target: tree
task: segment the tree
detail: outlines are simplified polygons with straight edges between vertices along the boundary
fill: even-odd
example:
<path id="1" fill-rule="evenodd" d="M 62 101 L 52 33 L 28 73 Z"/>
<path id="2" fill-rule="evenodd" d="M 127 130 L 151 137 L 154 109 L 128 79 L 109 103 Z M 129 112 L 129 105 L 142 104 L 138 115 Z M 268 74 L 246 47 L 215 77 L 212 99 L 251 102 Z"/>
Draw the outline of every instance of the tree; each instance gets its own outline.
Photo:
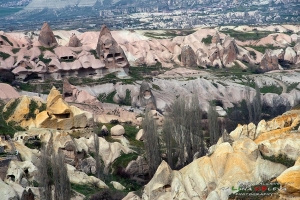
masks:
<path id="1" fill-rule="evenodd" d="M 245 97 L 248 113 L 248 123 L 254 122 L 253 121 L 253 115 L 252 111 L 251 98 L 251 93 L 250 88 L 251 90 L 250 83 L 249 79 L 248 78 L 247 83 L 245 87 Z"/>
<path id="2" fill-rule="evenodd" d="M 58 150 L 58 153 L 55 153 L 52 157 L 52 161 L 53 179 L 55 192 L 54 194 L 55 200 L 69 200 L 71 197 L 70 181 L 67 172 L 67 168 L 65 162 L 65 156 L 62 150 Z"/>
<path id="3" fill-rule="evenodd" d="M 171 111 L 166 118 L 166 122 L 168 123 L 168 118 L 172 124 L 172 129 L 171 134 L 172 133 L 177 145 L 177 153 L 179 161 L 176 166 L 183 166 L 193 161 L 195 153 L 200 153 L 200 156 L 203 156 L 205 153 L 205 147 L 203 134 L 202 129 L 202 112 L 199 103 L 198 97 L 195 93 L 189 102 L 186 102 L 184 98 L 177 98 L 171 106 Z M 170 136 L 169 139 L 173 139 Z M 167 139 L 165 142 L 168 143 Z"/>
<path id="4" fill-rule="evenodd" d="M 145 117 L 142 124 L 144 132 L 144 143 L 147 161 L 149 165 L 149 173 L 150 177 L 152 177 L 157 169 L 161 162 L 161 158 L 159 150 L 159 144 L 157 126 L 155 121 L 153 118 L 152 114 L 147 109 Z"/>
<path id="5" fill-rule="evenodd" d="M 261 95 L 260 90 L 257 84 L 255 82 L 255 88 L 256 94 L 253 101 L 253 105 L 254 117 L 253 116 L 255 124 L 259 123 L 259 122 L 261 118 L 262 106 L 261 99 Z"/>
<path id="6" fill-rule="evenodd" d="M 99 139 L 96 133 L 94 135 L 94 146 L 95 150 L 94 154 L 96 163 L 96 177 L 100 179 L 101 171 L 101 165 L 100 158 L 99 149 L 100 151 Z"/>
<path id="7" fill-rule="evenodd" d="M 173 137 L 173 124 L 171 119 L 170 118 L 166 118 L 163 125 L 163 133 L 162 131 L 163 140 L 165 143 L 165 148 L 166 148 L 165 152 L 167 157 L 167 161 L 169 165 L 172 169 L 174 168 L 173 157 L 175 144 L 175 141 Z"/>
<path id="8" fill-rule="evenodd" d="M 65 157 L 64 153 L 60 150 L 58 150 L 58 153 L 55 153 L 53 147 L 53 138 L 52 134 L 47 146 L 43 146 L 41 150 L 40 158 L 39 162 L 37 166 L 38 172 L 37 176 L 39 185 L 43 191 L 41 194 L 42 199 L 48 200 L 52 200 L 52 184 L 54 187 L 54 200 L 69 200 L 71 197 L 71 190 L 70 183 L 67 172 L 67 168 L 65 162 Z"/>
<path id="9" fill-rule="evenodd" d="M 209 125 L 210 141 L 210 145 L 216 144 L 220 136 L 220 133 L 218 121 L 218 114 L 216 110 L 215 105 L 212 103 L 211 102 L 209 107 L 208 114 L 208 121 Z"/>

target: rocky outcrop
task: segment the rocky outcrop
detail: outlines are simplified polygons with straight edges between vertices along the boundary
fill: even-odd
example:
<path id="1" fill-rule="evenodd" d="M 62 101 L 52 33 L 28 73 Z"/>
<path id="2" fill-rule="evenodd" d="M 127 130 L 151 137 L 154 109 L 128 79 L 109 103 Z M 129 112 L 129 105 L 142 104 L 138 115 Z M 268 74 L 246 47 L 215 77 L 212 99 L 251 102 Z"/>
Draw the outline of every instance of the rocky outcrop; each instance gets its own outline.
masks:
<path id="1" fill-rule="evenodd" d="M 11 86 L 7 84 L 4 83 L 0 83 L 0 99 L 9 99 L 16 98 L 20 97 L 19 93 Z"/>
<path id="2" fill-rule="evenodd" d="M 115 40 L 112 36 L 110 30 L 104 25 L 103 25 L 100 31 L 100 33 L 97 44 L 96 52 L 101 61 L 105 63 L 106 68 L 110 69 L 123 68 L 127 73 L 129 68 L 129 64 L 125 55 L 122 49 Z"/>
<path id="3" fill-rule="evenodd" d="M 7 103 L 3 110 L 7 117 L 4 119 L 8 122 L 12 121 L 17 123 L 24 128 L 31 128 L 35 127 L 40 128 L 46 128 L 61 129 L 68 130 L 72 128 L 83 128 L 87 126 L 91 123 L 92 117 L 90 113 L 83 111 L 78 108 L 74 106 L 70 106 L 63 100 L 62 96 L 58 90 L 54 86 L 50 92 L 47 99 L 47 103 L 45 104 L 40 101 L 33 98 L 27 96 L 23 96 L 17 99 L 13 99 Z"/>
<path id="4" fill-rule="evenodd" d="M 74 32 L 70 38 L 68 46 L 71 47 L 77 47 L 82 46 L 81 42 L 80 41 L 76 35 L 75 34 Z"/>
<path id="5" fill-rule="evenodd" d="M 285 49 L 284 60 L 291 64 L 295 64 L 297 61 L 297 57 L 296 57 L 297 55 L 295 51 L 292 49 L 294 48 L 288 47 Z"/>
<path id="6" fill-rule="evenodd" d="M 194 51 L 189 45 L 186 45 L 182 47 L 181 52 L 181 62 L 184 67 L 191 68 L 197 68 L 197 59 L 196 55 Z"/>
<path id="7" fill-rule="evenodd" d="M 223 54 L 223 61 L 224 65 L 229 65 L 237 59 L 238 51 L 238 49 L 234 39 L 228 36 L 226 36 L 224 41 L 223 44 L 223 49 L 224 47 Z"/>
<path id="8" fill-rule="evenodd" d="M 140 87 L 140 91 L 138 95 L 139 96 L 134 96 L 132 99 L 132 105 L 135 107 L 144 107 L 148 108 L 152 110 L 155 110 L 156 108 L 156 100 L 153 94 L 149 85 L 146 81 L 143 81 Z"/>
<path id="9" fill-rule="evenodd" d="M 2 199 L 7 200 L 18 200 L 19 198 L 17 194 L 13 188 L 9 185 L 8 185 L 5 183 L 0 179 L 0 195 Z"/>
<path id="10" fill-rule="evenodd" d="M 268 48 L 262 58 L 260 65 L 260 69 L 264 72 L 271 71 L 271 70 L 275 70 L 279 69 L 278 58 L 273 52 L 273 51 L 269 49 Z"/>
<path id="11" fill-rule="evenodd" d="M 48 47 L 52 47 L 58 44 L 56 40 L 55 36 L 48 23 L 46 22 L 45 21 L 41 29 L 38 40 L 42 46 Z"/>
<path id="12" fill-rule="evenodd" d="M 197 199 L 228 199 L 229 194 L 233 192 L 231 188 L 233 185 L 236 189 L 242 184 L 252 183 L 253 184 L 257 184 L 264 180 L 268 180 L 272 177 L 280 175 L 286 168 L 285 166 L 262 159 L 256 143 L 247 137 L 237 139 L 231 146 L 228 142 L 222 143 L 218 143 L 215 150 L 212 155 L 199 158 L 179 171 L 171 170 L 167 163 L 163 161 L 157 170 L 153 178 L 145 187 L 143 195 L 143 199 L 160 199 L 158 198 L 171 199 L 174 197 L 180 199 L 191 199 L 197 197 Z"/>

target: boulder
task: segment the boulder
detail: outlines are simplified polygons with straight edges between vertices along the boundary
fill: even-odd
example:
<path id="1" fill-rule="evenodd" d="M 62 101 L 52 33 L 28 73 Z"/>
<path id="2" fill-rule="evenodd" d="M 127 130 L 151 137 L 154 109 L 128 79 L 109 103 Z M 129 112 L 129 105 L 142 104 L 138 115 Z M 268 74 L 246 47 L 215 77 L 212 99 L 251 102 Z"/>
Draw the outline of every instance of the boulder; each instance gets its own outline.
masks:
<path id="1" fill-rule="evenodd" d="M 265 53 L 262 58 L 260 65 L 260 70 L 261 68 L 262 72 L 265 72 L 273 70 L 277 70 L 279 69 L 278 58 L 276 55 L 277 54 L 274 54 L 272 50 L 268 49 L 265 52 Z"/>
<path id="2" fill-rule="evenodd" d="M 130 192 L 121 200 L 141 200 L 141 199 L 138 195 L 134 194 L 134 192 Z"/>
<path id="3" fill-rule="evenodd" d="M 48 47 L 52 47 L 58 44 L 55 38 L 54 34 L 49 25 L 47 22 L 44 22 L 44 23 L 41 29 L 38 40 L 42 46 Z"/>
<path id="4" fill-rule="evenodd" d="M 125 134 L 125 130 L 123 126 L 119 125 L 116 125 L 112 127 L 110 133 L 111 131 L 111 136 L 123 136 L 121 135 Z"/>
<path id="5" fill-rule="evenodd" d="M 184 67 L 193 68 L 197 68 L 197 58 L 195 53 L 193 49 L 188 45 L 184 45 L 182 48 L 181 53 L 181 63 Z"/>
<path id="6" fill-rule="evenodd" d="M 82 160 L 80 165 L 81 171 L 82 171 L 87 174 L 95 174 L 96 172 L 96 162 L 94 158 L 93 157 L 90 157 L 86 158 Z"/>
<path id="7" fill-rule="evenodd" d="M 123 185 L 118 182 L 114 181 L 112 181 L 111 180 L 110 185 L 111 183 L 116 190 L 121 190 L 121 191 L 126 189 Z"/>
<path id="8" fill-rule="evenodd" d="M 292 49 L 294 48 L 288 47 L 285 49 L 284 60 L 290 63 L 291 64 L 295 64 L 297 61 L 297 55 L 295 51 Z"/>
<path id="9" fill-rule="evenodd" d="M 67 164 L 67 170 L 68 176 L 70 180 L 71 183 L 82 185 L 88 185 L 86 184 L 93 185 L 94 185 L 98 187 L 99 188 L 108 188 L 108 187 L 104 182 L 97 178 L 93 176 L 89 176 L 86 174 L 82 172 L 76 170 L 76 168 L 72 166 Z"/>
<path id="10" fill-rule="evenodd" d="M 134 176 L 145 175 L 149 173 L 149 167 L 147 162 L 145 158 L 140 156 L 137 156 L 139 157 L 135 160 L 130 161 L 125 169 L 125 172 L 131 176 L 133 177 Z"/>

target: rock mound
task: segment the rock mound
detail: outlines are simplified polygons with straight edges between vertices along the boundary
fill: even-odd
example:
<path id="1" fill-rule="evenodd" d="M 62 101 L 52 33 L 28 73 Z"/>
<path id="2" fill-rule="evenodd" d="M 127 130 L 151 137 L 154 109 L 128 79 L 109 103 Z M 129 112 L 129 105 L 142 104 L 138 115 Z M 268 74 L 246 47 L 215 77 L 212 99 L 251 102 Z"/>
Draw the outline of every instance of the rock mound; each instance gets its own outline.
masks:
<path id="1" fill-rule="evenodd" d="M 279 69 L 278 57 L 274 54 L 272 50 L 268 49 L 267 49 L 264 55 L 263 56 L 263 57 L 260 64 L 260 68 L 263 72 L 272 71 L 270 70 L 275 70 Z"/>
<path id="2" fill-rule="evenodd" d="M 58 44 L 55 38 L 55 36 L 52 30 L 47 22 L 44 22 L 44 23 L 41 29 L 38 40 L 42 46 L 48 47 L 52 47 Z"/>
<path id="3" fill-rule="evenodd" d="M 72 47 L 78 47 L 83 45 L 81 43 L 77 36 L 73 33 L 71 37 L 70 36 L 69 45 L 67 46 Z"/>
<path id="4" fill-rule="evenodd" d="M 72 128 L 83 128 L 89 125 L 92 117 L 90 113 L 83 111 L 78 108 L 74 106 L 70 106 L 63 100 L 62 96 L 58 90 L 54 86 L 49 93 L 46 104 L 40 101 L 33 98 L 27 96 L 23 96 L 17 99 L 14 99 L 8 102 L 4 108 L 4 119 L 8 122 L 13 122 L 19 125 L 24 128 L 48 128 L 68 130 Z"/>

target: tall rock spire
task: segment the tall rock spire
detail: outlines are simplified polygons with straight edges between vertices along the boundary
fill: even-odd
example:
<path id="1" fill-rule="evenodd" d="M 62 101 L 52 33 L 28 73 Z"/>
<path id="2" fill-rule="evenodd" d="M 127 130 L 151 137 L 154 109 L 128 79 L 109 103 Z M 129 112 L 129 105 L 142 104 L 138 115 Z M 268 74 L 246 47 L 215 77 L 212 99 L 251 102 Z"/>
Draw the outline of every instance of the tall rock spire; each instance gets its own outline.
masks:
<path id="1" fill-rule="evenodd" d="M 44 22 L 44 23 L 41 29 L 38 40 L 41 44 L 43 46 L 48 47 L 52 47 L 58 44 L 56 40 L 52 30 L 47 22 Z"/>
<path id="2" fill-rule="evenodd" d="M 100 31 L 100 33 L 97 45 L 96 51 L 100 60 L 104 62 L 106 67 L 109 68 L 122 68 L 129 69 L 129 64 L 127 59 L 122 48 L 121 48 L 112 36 L 110 30 L 105 26 L 107 25 L 103 25 Z M 126 72 L 129 70 L 125 70 Z"/>

